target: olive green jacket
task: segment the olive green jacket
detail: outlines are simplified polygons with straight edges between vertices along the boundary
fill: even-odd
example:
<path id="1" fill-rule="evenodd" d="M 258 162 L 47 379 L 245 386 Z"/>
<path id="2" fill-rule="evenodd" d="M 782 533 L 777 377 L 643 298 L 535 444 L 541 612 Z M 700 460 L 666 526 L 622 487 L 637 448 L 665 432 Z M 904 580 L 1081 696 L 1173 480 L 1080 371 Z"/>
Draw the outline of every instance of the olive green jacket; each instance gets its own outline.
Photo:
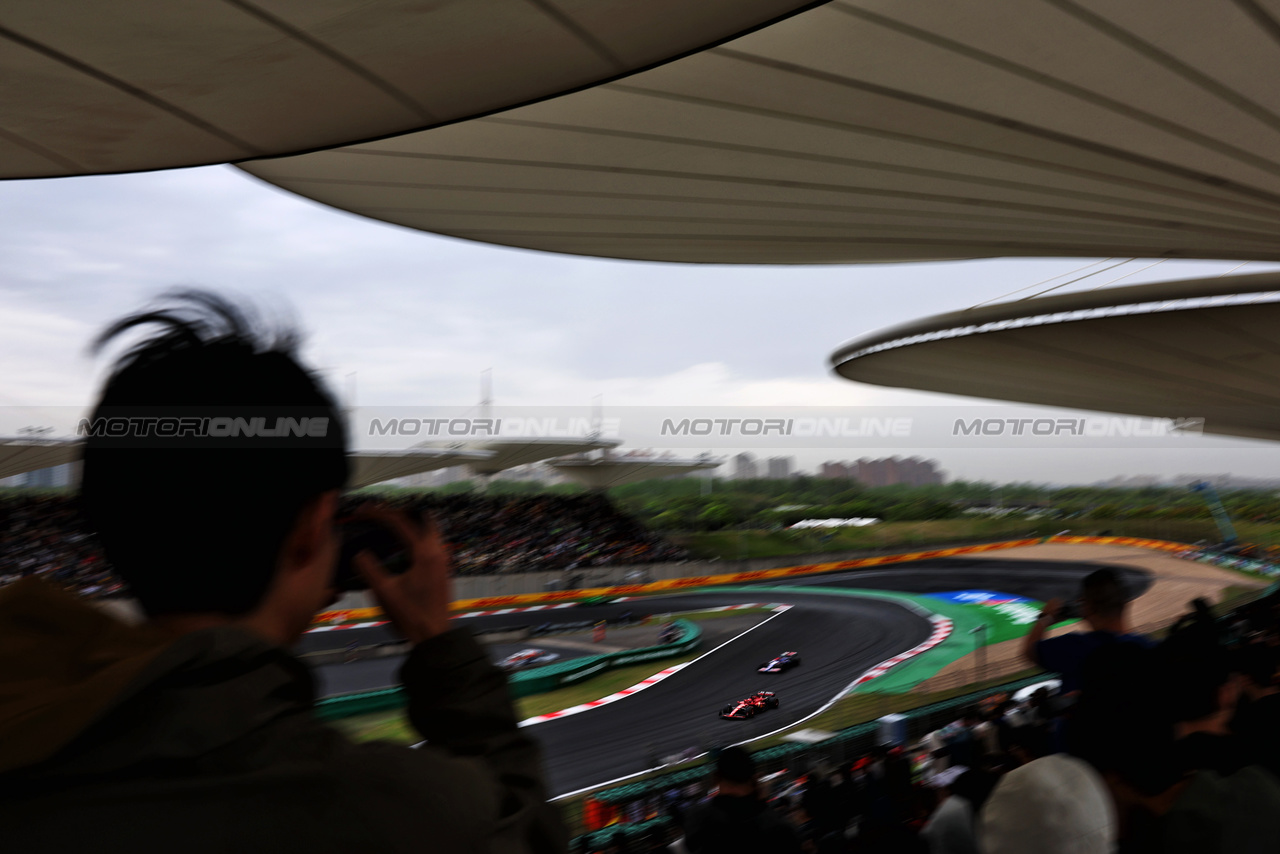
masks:
<path id="1" fill-rule="evenodd" d="M 428 743 L 417 750 L 382 742 L 355 744 L 313 717 L 314 688 L 309 669 L 286 652 L 236 627 L 219 627 L 168 640 L 144 627 L 130 627 L 43 583 L 27 580 L 0 591 L 0 838 L 6 851 L 143 852 L 473 852 L 557 854 L 568 846 L 557 810 L 545 800 L 537 745 L 518 727 L 504 679 L 466 630 L 454 630 L 416 646 L 400 672 L 409 700 L 409 718 Z"/>

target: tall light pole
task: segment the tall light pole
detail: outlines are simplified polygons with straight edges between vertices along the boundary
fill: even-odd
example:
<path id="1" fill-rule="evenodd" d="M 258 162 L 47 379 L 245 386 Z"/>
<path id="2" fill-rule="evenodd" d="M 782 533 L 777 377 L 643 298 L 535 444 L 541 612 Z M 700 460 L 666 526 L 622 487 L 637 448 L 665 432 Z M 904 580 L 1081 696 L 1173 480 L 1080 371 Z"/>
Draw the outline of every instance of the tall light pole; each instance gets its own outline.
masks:
<path id="1" fill-rule="evenodd" d="M 975 637 L 975 676 L 974 680 L 975 684 L 980 683 L 985 677 L 986 673 L 985 636 L 986 638 L 987 625 L 983 623 L 970 630 L 969 633 Z"/>

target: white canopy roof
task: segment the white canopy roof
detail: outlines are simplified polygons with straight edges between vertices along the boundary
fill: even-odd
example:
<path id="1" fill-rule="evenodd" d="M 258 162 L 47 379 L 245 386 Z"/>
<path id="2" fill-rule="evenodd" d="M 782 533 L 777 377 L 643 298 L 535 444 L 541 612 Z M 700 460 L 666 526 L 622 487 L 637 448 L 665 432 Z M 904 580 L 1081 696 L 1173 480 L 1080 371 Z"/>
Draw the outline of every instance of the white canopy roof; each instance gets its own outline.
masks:
<path id="1" fill-rule="evenodd" d="M 352 472 L 347 488 L 354 489 L 410 475 L 465 464 L 475 464 L 491 456 L 487 452 L 456 449 L 413 448 L 399 451 L 362 451 L 351 454 Z"/>
<path id="2" fill-rule="evenodd" d="M 934 316 L 866 335 L 847 343 L 831 357 L 838 374 L 858 382 L 1028 403 L 1166 418 L 1204 418 L 1204 432 L 1275 440 L 1280 438 L 1280 272 L 1256 275 L 1179 281 L 1023 300 Z"/>
<path id="3" fill-rule="evenodd" d="M 0 437 L 0 479 L 71 462 L 79 458 L 79 443 L 65 440 Z"/>
<path id="4" fill-rule="evenodd" d="M 448 447 L 485 452 L 485 459 L 468 462 L 469 467 L 478 474 L 491 475 L 519 466 L 566 455 L 614 448 L 621 444 L 621 440 L 586 437 L 536 437 L 532 438 L 482 440 L 446 446 Z M 416 447 L 426 448 L 433 447 L 432 443 L 424 443 Z"/>
<path id="5" fill-rule="evenodd" d="M 1276 0 L 1214 4 L 1196 0 L 913 0 L 835 0 L 730 42 L 614 82 L 465 123 L 301 157 L 245 163 L 242 168 L 277 185 L 345 210 L 419 229 L 499 244 L 606 257 L 718 263 L 828 263 L 1000 256 L 1088 256 L 1280 259 L 1280 5 Z"/>
<path id="6" fill-rule="evenodd" d="M 561 459 L 549 463 L 557 472 L 589 488 L 604 489 L 629 483 L 717 468 L 723 460 L 706 458 L 688 459 L 667 459 L 655 457 L 622 457 L 598 459 Z"/>
<path id="7" fill-rule="evenodd" d="M 448 0 L 204 0 L 84 0 L 75 4 L 17 0 L 5 4 L 0 29 L 0 177 L 40 177 L 140 170 L 213 163 L 322 148 L 438 125 L 575 89 L 658 63 L 761 25 L 811 4 L 812 0 Z"/>

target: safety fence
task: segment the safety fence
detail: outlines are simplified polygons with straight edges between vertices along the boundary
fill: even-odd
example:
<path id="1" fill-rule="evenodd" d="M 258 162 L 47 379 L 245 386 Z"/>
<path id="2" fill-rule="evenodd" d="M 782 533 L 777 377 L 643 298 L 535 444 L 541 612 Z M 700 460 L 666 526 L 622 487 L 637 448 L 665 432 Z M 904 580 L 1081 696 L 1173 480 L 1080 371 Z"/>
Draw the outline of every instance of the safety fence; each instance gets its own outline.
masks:
<path id="1" fill-rule="evenodd" d="M 680 630 L 673 641 L 664 644 L 585 657 L 516 672 L 508 676 L 508 683 L 513 699 L 546 692 L 578 682 L 610 670 L 639 663 L 678 656 L 697 649 L 702 642 L 702 630 L 694 621 L 676 620 L 673 624 Z M 325 721 L 402 708 L 408 703 L 402 687 L 395 687 L 342 695 L 321 700 L 316 705 L 316 716 Z"/>

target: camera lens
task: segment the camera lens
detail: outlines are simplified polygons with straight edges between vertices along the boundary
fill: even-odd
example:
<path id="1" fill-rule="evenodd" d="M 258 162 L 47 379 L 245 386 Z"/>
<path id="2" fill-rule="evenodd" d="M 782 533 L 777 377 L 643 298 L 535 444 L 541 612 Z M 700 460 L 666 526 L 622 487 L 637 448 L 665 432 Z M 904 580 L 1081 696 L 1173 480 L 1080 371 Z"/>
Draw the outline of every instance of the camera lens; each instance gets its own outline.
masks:
<path id="1" fill-rule="evenodd" d="M 351 520 L 339 525 L 341 545 L 333 586 L 340 591 L 366 590 L 368 586 L 355 567 L 355 557 L 362 551 L 369 551 L 385 572 L 394 575 L 401 574 L 409 568 L 411 561 L 408 545 L 392 530 L 376 522 L 365 520 Z"/>

